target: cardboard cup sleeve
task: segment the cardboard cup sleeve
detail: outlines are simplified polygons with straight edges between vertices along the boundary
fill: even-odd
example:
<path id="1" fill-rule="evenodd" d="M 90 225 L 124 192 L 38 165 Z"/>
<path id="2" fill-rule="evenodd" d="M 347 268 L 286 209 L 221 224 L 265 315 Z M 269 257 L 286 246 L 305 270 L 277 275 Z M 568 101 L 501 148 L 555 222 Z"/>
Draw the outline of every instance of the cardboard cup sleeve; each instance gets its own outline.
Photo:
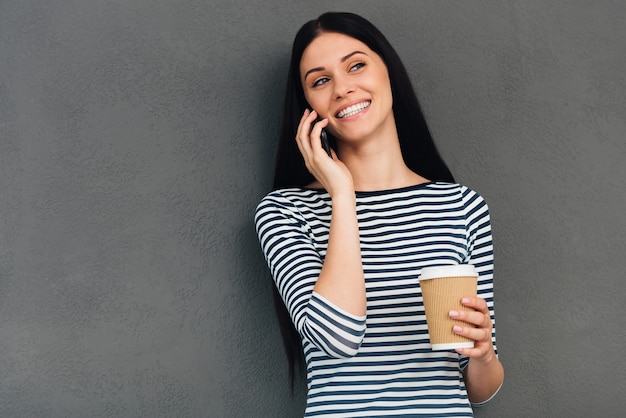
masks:
<path id="1" fill-rule="evenodd" d="M 433 350 L 444 350 L 473 347 L 474 341 L 454 333 L 452 329 L 455 324 L 467 326 L 464 322 L 450 318 L 449 313 L 452 310 L 466 311 L 471 310 L 461 305 L 461 299 L 465 296 L 475 297 L 477 293 L 477 283 L 478 275 L 473 265 L 448 265 L 450 266 L 427 267 L 422 270 L 419 280 L 422 293 L 430 341 Z"/>

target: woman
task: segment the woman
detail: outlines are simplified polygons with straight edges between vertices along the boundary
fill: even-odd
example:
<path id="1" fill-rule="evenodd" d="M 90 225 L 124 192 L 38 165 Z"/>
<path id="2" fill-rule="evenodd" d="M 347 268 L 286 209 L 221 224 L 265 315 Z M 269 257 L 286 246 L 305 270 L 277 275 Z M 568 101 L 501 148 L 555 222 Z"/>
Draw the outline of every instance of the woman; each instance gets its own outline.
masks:
<path id="1" fill-rule="evenodd" d="M 327 13 L 305 24 L 297 34 L 293 45 L 273 190 L 258 205 L 255 220 L 261 245 L 276 285 L 279 317 L 290 363 L 290 376 L 293 380 L 294 365 L 303 351 L 306 362 L 308 391 L 305 416 L 361 417 L 370 416 L 472 416 L 471 404 L 483 404 L 495 394 L 503 382 L 503 368 L 496 355 L 493 305 L 493 256 L 488 208 L 478 193 L 456 183 L 436 150 L 403 64 L 384 36 L 369 21 L 350 13 Z M 447 264 L 474 264 L 479 273 L 479 297 L 462 299 L 469 311 L 450 311 L 450 315 L 467 323 L 465 327 L 455 327 L 454 332 L 475 340 L 474 348 L 435 352 L 430 347 L 418 279 L 422 267 Z M 327 131 L 332 147 L 329 155 L 322 146 L 321 131 Z"/>

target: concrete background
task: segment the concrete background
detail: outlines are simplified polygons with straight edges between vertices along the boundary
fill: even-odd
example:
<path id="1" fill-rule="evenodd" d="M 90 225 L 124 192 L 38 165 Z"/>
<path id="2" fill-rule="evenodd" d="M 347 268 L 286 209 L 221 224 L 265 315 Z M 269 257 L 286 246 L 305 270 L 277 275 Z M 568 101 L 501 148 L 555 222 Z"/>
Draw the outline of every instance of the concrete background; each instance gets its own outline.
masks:
<path id="1" fill-rule="evenodd" d="M 496 298 L 499 350 L 508 375 L 500 395 L 475 415 L 482 417 L 623 417 L 626 371 L 623 359 L 625 338 L 626 204 L 626 3 L 620 0 L 488 1 L 289 1 L 107 0 L 0 0 L 0 417 L 296 417 L 302 414 L 304 394 L 302 383 L 291 400 L 271 299 L 269 277 L 253 231 L 253 208 L 271 184 L 273 154 L 290 44 L 299 25 L 327 10 L 355 11 L 375 22 L 397 48 L 412 75 L 439 147 L 459 180 L 483 194 L 491 206 L 496 252 Z"/>

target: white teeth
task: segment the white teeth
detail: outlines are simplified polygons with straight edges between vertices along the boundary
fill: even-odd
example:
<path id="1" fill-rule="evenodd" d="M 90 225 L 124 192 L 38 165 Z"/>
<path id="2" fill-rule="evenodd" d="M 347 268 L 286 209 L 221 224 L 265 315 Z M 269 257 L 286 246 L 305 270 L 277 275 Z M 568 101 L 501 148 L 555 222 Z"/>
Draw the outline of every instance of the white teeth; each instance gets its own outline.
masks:
<path id="1" fill-rule="evenodd" d="M 364 102 L 350 106 L 338 112 L 337 117 L 340 118 L 351 116 L 359 112 L 368 107 L 369 107 L 370 103 L 369 101 L 365 102 Z"/>

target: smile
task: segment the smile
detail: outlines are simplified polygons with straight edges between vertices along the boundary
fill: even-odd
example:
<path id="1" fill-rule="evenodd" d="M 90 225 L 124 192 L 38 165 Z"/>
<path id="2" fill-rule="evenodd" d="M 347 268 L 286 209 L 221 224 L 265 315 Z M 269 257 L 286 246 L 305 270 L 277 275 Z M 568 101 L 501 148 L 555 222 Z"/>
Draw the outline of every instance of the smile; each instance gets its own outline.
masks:
<path id="1" fill-rule="evenodd" d="M 365 101 L 367 102 L 362 102 L 348 107 L 339 111 L 336 115 L 337 118 L 343 118 L 355 115 L 370 106 L 371 102 L 372 101 Z"/>

